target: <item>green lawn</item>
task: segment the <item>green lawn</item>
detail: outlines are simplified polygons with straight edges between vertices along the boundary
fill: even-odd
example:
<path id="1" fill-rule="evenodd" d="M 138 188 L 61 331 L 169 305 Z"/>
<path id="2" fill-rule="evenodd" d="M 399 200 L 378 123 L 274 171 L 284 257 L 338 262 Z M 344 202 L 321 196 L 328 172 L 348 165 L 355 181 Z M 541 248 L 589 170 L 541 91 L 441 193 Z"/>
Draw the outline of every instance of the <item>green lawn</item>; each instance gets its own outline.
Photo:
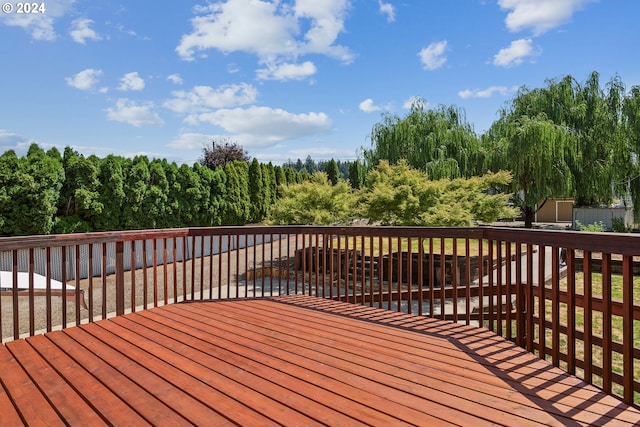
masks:
<path id="1" fill-rule="evenodd" d="M 409 239 L 405 238 L 401 238 L 398 245 L 398 238 L 392 238 L 389 246 L 389 238 L 383 238 L 381 245 L 378 237 L 374 237 L 372 243 L 370 237 L 364 237 L 364 243 L 361 237 L 351 238 L 341 237 L 338 239 L 334 239 L 333 246 L 335 248 L 339 247 L 337 241 L 340 240 L 340 247 L 345 248 L 347 238 L 349 249 L 363 250 L 364 254 L 369 254 L 373 246 L 373 254 L 376 255 L 381 251 L 383 255 L 393 252 L 397 252 L 399 247 L 402 252 L 407 252 L 409 248 Z M 443 244 L 445 255 L 452 255 L 454 252 L 454 240 L 456 248 L 455 253 L 459 256 L 466 256 L 466 250 L 465 239 L 442 238 L 432 238 L 433 254 L 440 254 Z M 479 241 L 476 239 L 469 239 L 469 256 L 477 256 L 479 253 Z M 419 249 L 419 243 L 417 238 L 411 238 L 411 253 L 417 253 Z M 423 241 L 423 250 L 425 254 L 430 253 L 430 239 L 426 238 Z M 487 255 L 489 250 L 489 244 L 487 240 L 483 240 L 483 255 Z M 502 255 L 505 256 L 507 244 L 502 241 Z M 511 243 L 510 247 L 511 255 L 515 254 L 516 245 Z M 497 243 L 493 242 L 494 258 L 497 251 Z M 526 245 L 522 245 L 522 251 L 526 251 Z"/>
<path id="2" fill-rule="evenodd" d="M 623 321 L 622 316 L 612 316 L 612 326 L 611 335 L 614 342 L 622 343 Z M 602 338 L 604 326 L 602 312 L 592 311 L 592 335 Z M 612 300 L 622 300 L 623 280 L 621 275 L 611 275 Z M 592 296 L 602 298 L 602 275 L 598 273 L 592 273 Z M 583 307 L 575 307 L 576 331 L 585 332 L 585 313 Z M 612 358 L 612 370 L 621 375 L 623 374 L 623 355 L 613 351 Z M 592 345 L 592 365 L 603 367 L 603 352 L 600 346 Z M 583 272 L 576 272 L 575 279 L 576 294 L 582 295 L 584 291 L 584 276 Z M 640 348 L 640 321 L 634 321 L 633 327 L 634 343 L 635 348 Z M 568 309 L 567 305 L 561 303 L 559 315 L 561 325 L 567 325 Z M 583 340 L 576 340 L 576 357 L 583 361 L 585 352 Z M 568 343 L 566 334 L 560 334 L 560 352 L 566 355 L 568 348 Z M 640 286 L 639 279 L 637 279 L 634 288 L 634 300 L 635 304 L 640 304 Z M 545 316 L 547 320 L 552 320 L 552 301 L 545 301 Z M 634 359 L 634 378 L 640 379 L 640 361 Z M 545 330 L 547 346 L 551 348 L 552 340 L 552 330 Z M 614 392 L 621 395 L 623 391 L 621 385 L 613 384 Z M 567 280 L 563 279 L 560 283 L 560 290 L 567 290 Z M 593 381 L 597 385 L 602 386 L 602 377 L 594 376 Z M 635 401 L 640 403 L 640 393 L 635 393 Z M 583 370 L 578 370 L 577 375 L 584 378 Z M 538 330 L 535 329 L 535 339 L 538 340 Z M 560 366 L 567 367 L 563 361 Z M 538 306 L 535 301 L 536 312 Z"/>

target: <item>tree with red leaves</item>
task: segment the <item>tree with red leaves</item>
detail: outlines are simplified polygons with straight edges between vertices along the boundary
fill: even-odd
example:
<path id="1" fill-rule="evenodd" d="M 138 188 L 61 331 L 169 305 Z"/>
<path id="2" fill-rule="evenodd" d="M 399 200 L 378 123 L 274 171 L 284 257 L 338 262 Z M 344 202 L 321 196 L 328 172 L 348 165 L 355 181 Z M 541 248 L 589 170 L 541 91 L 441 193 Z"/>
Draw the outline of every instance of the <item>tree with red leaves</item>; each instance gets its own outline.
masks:
<path id="1" fill-rule="evenodd" d="M 215 139 L 211 141 L 211 146 L 203 146 L 203 156 L 198 160 L 201 165 L 213 169 L 222 168 L 227 164 L 236 160 L 249 163 L 250 157 L 247 152 L 238 144 L 227 139 L 223 139 L 222 141 L 216 141 Z"/>

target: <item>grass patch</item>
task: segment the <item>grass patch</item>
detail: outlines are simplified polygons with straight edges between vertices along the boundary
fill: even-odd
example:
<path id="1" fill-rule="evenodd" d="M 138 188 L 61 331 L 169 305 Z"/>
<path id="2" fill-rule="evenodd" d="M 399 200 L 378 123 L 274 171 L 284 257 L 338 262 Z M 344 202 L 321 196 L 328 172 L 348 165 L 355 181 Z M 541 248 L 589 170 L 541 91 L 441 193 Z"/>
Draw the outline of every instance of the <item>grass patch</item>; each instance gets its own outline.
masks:
<path id="1" fill-rule="evenodd" d="M 599 345 L 592 344 L 592 355 L 591 360 L 585 361 L 585 341 L 575 338 L 575 353 L 577 359 L 593 365 L 602 368 L 604 364 L 603 348 Z M 604 324 L 603 313 L 596 311 L 591 312 L 591 333 L 593 337 L 604 338 Z M 623 320 L 621 316 L 611 315 L 611 337 L 613 342 L 622 343 L 623 335 Z M 621 275 L 611 275 L 611 293 L 612 300 L 622 301 L 623 289 L 623 280 Z M 591 276 L 592 288 L 592 298 L 602 298 L 602 274 L 594 272 Z M 581 307 L 575 307 L 575 330 L 585 334 L 585 310 Z M 611 357 L 612 361 L 612 371 L 623 376 L 623 355 L 613 350 Z M 584 276 L 583 272 L 576 272 L 575 277 L 575 287 L 577 295 L 584 295 Z M 568 305 L 564 303 L 559 303 L 559 316 L 560 325 L 567 326 L 568 312 Z M 634 348 L 640 348 L 640 321 L 633 321 L 633 340 Z M 567 334 L 559 333 L 560 354 L 567 354 L 569 346 Z M 544 316 L 547 321 L 553 321 L 553 308 L 551 300 L 546 300 L 544 307 L 545 311 Z M 545 345 L 551 349 L 553 341 L 552 329 L 545 329 Z M 640 377 L 640 361 L 634 359 L 633 375 L 636 380 Z M 599 376 L 593 375 L 592 383 L 598 386 L 603 387 L 603 379 Z M 637 303 L 640 299 L 640 286 L 635 285 L 633 300 Z M 622 395 L 623 391 L 622 385 L 614 383 L 612 387 L 615 394 Z M 560 290 L 567 291 L 567 279 L 562 279 L 560 283 Z M 538 307 L 538 298 L 535 297 L 535 313 L 539 318 Z M 640 393 L 634 393 L 634 401 L 640 404 Z M 584 371 L 580 369 L 575 374 L 584 379 Z M 535 329 L 535 341 L 539 339 L 537 327 Z M 561 362 L 561 367 L 566 369 L 566 363 Z M 546 359 L 550 360 L 552 356 L 546 355 Z"/>
<path id="2" fill-rule="evenodd" d="M 419 249 L 419 238 L 391 238 L 391 240 L 385 237 L 381 240 L 377 237 L 342 237 L 332 239 L 334 249 L 338 247 L 338 240 L 342 250 L 346 247 L 362 251 L 365 254 L 371 254 L 378 255 L 379 253 L 386 254 L 399 251 L 408 252 L 409 248 L 409 242 L 411 242 L 411 253 L 418 253 Z M 452 238 L 423 238 L 423 252 L 428 255 L 432 250 L 434 254 L 441 254 L 443 245 L 445 255 L 452 255 L 467 256 L 466 239 L 460 238 L 456 239 Z M 478 239 L 469 239 L 469 256 L 479 256 L 479 243 Z M 510 254 L 514 256 L 516 249 L 516 244 L 511 243 L 501 242 L 501 253 L 503 257 L 506 255 L 507 247 L 509 245 Z M 489 251 L 489 241 L 483 239 L 482 251 L 483 255 L 487 255 Z M 497 242 L 493 241 L 493 256 L 496 257 L 498 247 Z M 526 250 L 526 245 L 522 245 L 521 248 L 523 254 Z"/>

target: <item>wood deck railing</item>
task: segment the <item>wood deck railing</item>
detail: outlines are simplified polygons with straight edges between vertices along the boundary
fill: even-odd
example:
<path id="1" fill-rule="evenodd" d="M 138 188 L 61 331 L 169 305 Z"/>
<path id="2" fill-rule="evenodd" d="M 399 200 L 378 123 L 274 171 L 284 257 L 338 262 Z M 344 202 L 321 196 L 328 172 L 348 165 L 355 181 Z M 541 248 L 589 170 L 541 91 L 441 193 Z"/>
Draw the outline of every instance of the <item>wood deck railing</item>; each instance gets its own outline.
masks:
<path id="1" fill-rule="evenodd" d="M 0 295 L 0 325 L 4 341 L 184 300 L 261 297 L 271 295 L 304 294 L 455 321 L 488 328 L 558 366 L 630 404 L 640 404 L 640 285 L 634 286 L 640 262 L 640 235 L 498 228 L 326 227 L 285 226 L 281 227 L 228 227 L 172 229 L 7 238 L 0 238 L 0 270 L 11 272 L 15 280 Z M 40 274 L 48 284 L 55 280 L 62 282 L 61 289 L 36 290 L 33 285 L 35 276 Z M 20 284 L 17 272 L 27 272 L 30 280 Z"/>

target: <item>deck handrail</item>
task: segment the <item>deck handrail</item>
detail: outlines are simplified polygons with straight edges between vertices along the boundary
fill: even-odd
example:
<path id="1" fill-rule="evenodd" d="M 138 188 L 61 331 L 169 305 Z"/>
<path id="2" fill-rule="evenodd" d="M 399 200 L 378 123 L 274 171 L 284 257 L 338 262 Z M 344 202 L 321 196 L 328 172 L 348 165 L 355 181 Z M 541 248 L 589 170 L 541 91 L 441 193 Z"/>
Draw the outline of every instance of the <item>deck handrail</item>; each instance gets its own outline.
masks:
<path id="1" fill-rule="evenodd" d="M 471 324 L 490 329 L 556 365 L 632 405 L 640 403 L 640 286 L 634 286 L 634 277 L 639 276 L 640 234 L 594 233 L 558 230 L 531 230 L 506 227 L 228 226 L 0 238 L 0 269 L 14 273 L 13 286 L 0 292 L 0 324 L 4 341 L 170 303 L 199 299 L 240 298 L 299 293 Z M 63 283 L 59 292 L 34 290 L 33 277 L 37 274 Z M 28 272 L 31 278 L 27 284 L 18 283 L 17 272 Z M 78 288 L 88 300 L 87 309 L 81 307 L 80 292 L 70 293 Z"/>

